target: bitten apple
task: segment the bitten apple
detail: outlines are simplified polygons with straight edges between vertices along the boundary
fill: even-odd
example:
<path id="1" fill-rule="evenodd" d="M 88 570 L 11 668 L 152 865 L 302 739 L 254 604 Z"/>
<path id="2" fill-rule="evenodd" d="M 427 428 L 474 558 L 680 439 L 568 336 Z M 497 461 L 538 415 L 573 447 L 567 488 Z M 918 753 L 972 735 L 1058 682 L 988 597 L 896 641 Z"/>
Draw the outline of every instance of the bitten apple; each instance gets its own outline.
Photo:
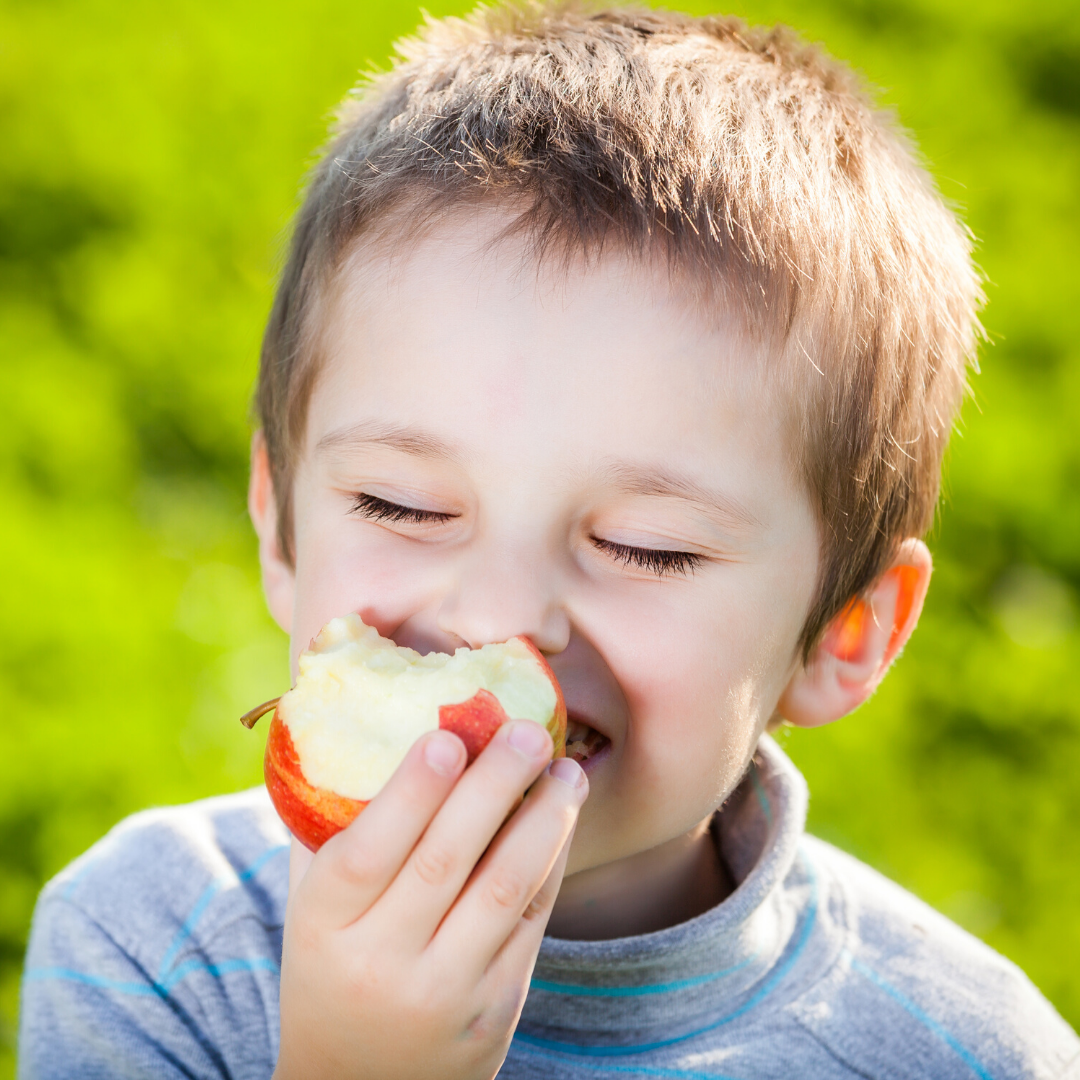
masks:
<path id="1" fill-rule="evenodd" d="M 425 732 L 439 728 L 455 732 L 464 742 L 470 763 L 484 748 L 501 725 L 511 719 L 535 721 L 546 727 L 553 739 L 555 757 L 564 755 L 567 721 L 565 703 L 554 673 L 534 645 L 522 636 L 478 649 L 460 648 L 454 653 L 421 653 L 397 646 L 353 614 L 330 621 L 299 659 L 298 683 L 288 693 L 249 712 L 241 721 L 250 728 L 262 714 L 274 710 L 266 746 L 264 772 L 267 788 L 277 811 L 293 835 L 313 851 L 351 822 L 384 785 L 415 741 Z"/>

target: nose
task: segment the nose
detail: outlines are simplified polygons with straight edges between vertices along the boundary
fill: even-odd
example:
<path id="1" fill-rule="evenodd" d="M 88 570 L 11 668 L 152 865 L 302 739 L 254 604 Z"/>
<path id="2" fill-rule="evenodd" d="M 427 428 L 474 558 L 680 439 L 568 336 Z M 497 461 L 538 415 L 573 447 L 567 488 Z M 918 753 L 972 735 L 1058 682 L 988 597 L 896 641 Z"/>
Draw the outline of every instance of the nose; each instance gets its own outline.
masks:
<path id="1" fill-rule="evenodd" d="M 437 621 L 439 629 L 472 648 L 504 641 L 515 636 L 526 636 L 545 654 L 557 654 L 567 647 L 570 636 L 570 619 L 560 600 L 557 582 L 540 557 L 504 557 L 489 553 L 461 566 L 451 589 L 446 593 L 438 610 Z"/>

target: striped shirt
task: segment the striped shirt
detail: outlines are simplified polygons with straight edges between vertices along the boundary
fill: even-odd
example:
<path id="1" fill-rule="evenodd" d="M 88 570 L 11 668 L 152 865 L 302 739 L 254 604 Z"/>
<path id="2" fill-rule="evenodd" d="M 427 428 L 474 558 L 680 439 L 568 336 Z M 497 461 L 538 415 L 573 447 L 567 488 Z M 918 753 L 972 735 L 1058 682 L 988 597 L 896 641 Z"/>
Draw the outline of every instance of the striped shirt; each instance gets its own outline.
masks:
<path id="1" fill-rule="evenodd" d="M 1080 1040 L 1018 969 L 912 896 L 851 857 L 803 832 L 807 796 L 803 779 L 774 743 L 765 737 L 745 780 L 714 821 L 714 836 L 738 887 L 723 903 L 689 922 L 639 937 L 587 942 L 545 938 L 519 1025 L 499 1077 L 503 1080 L 616 1080 L 621 1076 L 713 1080 L 915 1078 L 1080 1080 Z M 287 835 L 262 789 L 146 813 L 128 819 L 45 887 L 36 910 L 23 982 L 18 1075 L 24 1080 L 111 1078 L 268 1078 L 277 1055 L 279 967 L 287 886 Z"/>

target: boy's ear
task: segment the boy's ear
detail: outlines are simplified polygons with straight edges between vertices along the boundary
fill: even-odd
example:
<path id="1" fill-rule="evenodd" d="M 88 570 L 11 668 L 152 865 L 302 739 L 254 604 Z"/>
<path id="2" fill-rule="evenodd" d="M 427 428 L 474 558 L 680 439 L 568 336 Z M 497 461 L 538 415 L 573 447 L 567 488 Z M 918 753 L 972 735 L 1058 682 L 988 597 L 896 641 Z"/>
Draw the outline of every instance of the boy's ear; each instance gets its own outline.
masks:
<path id="1" fill-rule="evenodd" d="M 932 571 L 932 557 L 923 541 L 914 538 L 904 541 L 890 568 L 883 573 L 865 596 L 854 598 L 831 622 L 806 665 L 797 670 L 781 696 L 777 709 L 779 716 L 798 726 L 810 727 L 828 723 L 851 712 L 873 693 L 889 666 L 909 638 L 919 618 Z"/>
<path id="2" fill-rule="evenodd" d="M 248 499 L 248 508 L 259 542 L 259 554 L 264 592 L 271 615 L 287 635 L 291 629 L 295 581 L 293 568 L 283 555 L 278 537 L 278 514 L 264 435 L 260 429 L 253 435 L 251 449 L 251 468 Z"/>

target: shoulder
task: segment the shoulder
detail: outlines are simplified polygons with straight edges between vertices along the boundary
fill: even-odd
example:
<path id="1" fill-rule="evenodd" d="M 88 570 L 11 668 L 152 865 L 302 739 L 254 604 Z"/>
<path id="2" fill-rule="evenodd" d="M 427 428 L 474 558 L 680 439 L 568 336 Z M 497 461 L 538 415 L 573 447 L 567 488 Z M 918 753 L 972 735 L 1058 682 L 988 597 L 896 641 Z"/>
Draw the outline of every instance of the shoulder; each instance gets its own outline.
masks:
<path id="1" fill-rule="evenodd" d="M 839 1059 L 862 1074 L 877 1077 L 975 1077 L 998 1080 L 1015 1077 L 1059 1078 L 1080 1051 L 1080 1040 L 1019 968 L 887 878 L 850 856 L 813 837 L 804 838 L 804 853 L 819 879 L 819 890 L 844 944 L 832 969 L 792 1008 L 798 1021 Z"/>
<path id="2" fill-rule="evenodd" d="M 46 886 L 35 910 L 24 973 L 20 1027 L 20 1075 L 46 1078 L 55 1076 L 236 1075 L 255 1061 L 272 1069 L 277 1039 L 277 990 L 288 876 L 287 835 L 262 788 L 172 808 L 150 810 L 126 819 Z"/>
<path id="3" fill-rule="evenodd" d="M 287 834 L 262 787 L 179 806 L 147 810 L 125 819 L 45 887 L 39 901 L 39 909 L 58 903 L 76 907 L 95 922 L 115 930 L 134 947 L 188 923 L 197 904 L 211 926 L 217 913 L 225 920 L 254 910 L 267 922 L 283 922 L 287 883 Z"/>

